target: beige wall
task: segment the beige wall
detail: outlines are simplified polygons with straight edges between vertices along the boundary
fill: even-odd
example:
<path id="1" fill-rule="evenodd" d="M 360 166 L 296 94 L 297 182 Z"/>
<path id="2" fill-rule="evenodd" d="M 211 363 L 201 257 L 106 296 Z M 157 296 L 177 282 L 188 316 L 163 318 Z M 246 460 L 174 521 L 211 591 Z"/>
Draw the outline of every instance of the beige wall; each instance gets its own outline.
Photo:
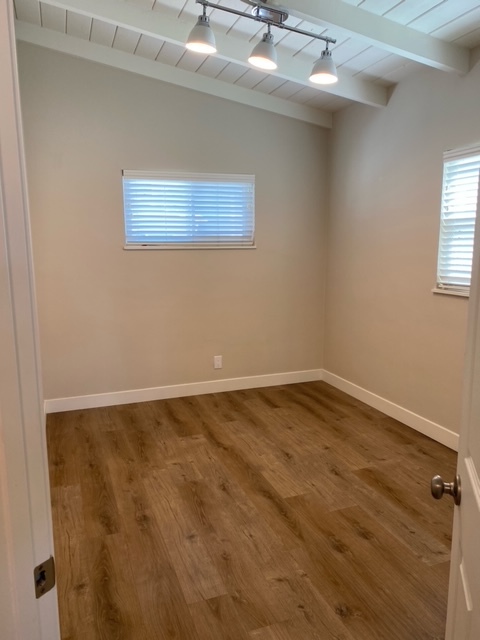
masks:
<path id="1" fill-rule="evenodd" d="M 318 127 L 21 43 L 18 50 L 26 143 L 45 393 L 47 399 L 235 377 L 303 370 L 322 367 L 325 253 L 326 132 Z M 257 250 L 149 251 L 123 251 L 122 168 L 242 173 L 256 174 Z M 224 369 L 213 371 L 212 358 L 223 354 Z"/>
<path id="2" fill-rule="evenodd" d="M 464 347 L 468 299 L 434 294 L 430 291 L 435 283 L 443 150 L 480 141 L 480 68 L 476 68 L 465 78 L 430 70 L 422 71 L 399 85 L 394 92 L 387 108 L 379 110 L 356 105 L 335 115 L 331 152 L 331 198 L 329 219 L 325 351 L 325 368 L 339 376 L 458 433 L 460 415 Z"/>
<path id="3" fill-rule="evenodd" d="M 336 114 L 326 170 L 328 132 L 311 125 L 23 44 L 19 54 L 46 398 L 57 398 L 235 377 L 322 368 L 456 432 L 459 426 L 467 299 L 432 294 L 435 276 L 443 150 L 480 140 L 480 122 L 475 111 L 480 101 L 480 68 L 463 78 L 425 69 L 399 85 L 385 109 L 355 106 Z M 257 250 L 124 252 L 120 169 L 135 168 L 257 174 Z M 224 355 L 224 369 L 214 372 L 211 356 Z M 324 306 L 325 261 L 328 241 L 327 298 Z M 326 191 L 331 196 L 326 243 Z"/>

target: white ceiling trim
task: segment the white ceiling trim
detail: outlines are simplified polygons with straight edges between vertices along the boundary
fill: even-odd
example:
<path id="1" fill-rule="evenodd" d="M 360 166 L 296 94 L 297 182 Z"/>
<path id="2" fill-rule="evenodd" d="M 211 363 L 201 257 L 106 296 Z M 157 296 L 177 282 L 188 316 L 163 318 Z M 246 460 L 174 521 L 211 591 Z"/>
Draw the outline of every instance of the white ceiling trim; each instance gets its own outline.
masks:
<path id="1" fill-rule="evenodd" d="M 116 0 L 42 0 L 43 3 L 74 12 L 112 24 L 183 46 L 192 27 L 192 22 L 169 18 L 165 13 L 141 10 L 133 4 Z M 343 74 L 339 71 L 339 81 L 333 85 L 315 87 L 318 91 L 377 107 L 385 106 L 388 101 L 388 93 L 386 88 L 361 79 Z M 247 62 L 252 44 L 239 38 L 216 34 L 218 50 L 217 57 L 250 68 Z M 279 66 L 275 76 L 314 88 L 306 79 L 310 70 L 303 62 L 278 52 Z"/>
<path id="2" fill-rule="evenodd" d="M 437 69 L 465 74 L 469 71 L 470 66 L 468 49 L 451 43 L 446 42 L 355 6 L 336 0 L 292 0 L 289 10 L 291 15 L 321 26 L 341 29 L 356 37 L 360 37 L 370 44 L 409 59 Z"/>
<path id="3" fill-rule="evenodd" d="M 233 85 L 197 74 L 117 50 L 31 24 L 16 21 L 16 36 L 19 40 L 92 61 L 114 67 L 204 93 L 306 122 L 326 128 L 332 128 L 332 115 L 327 112 L 272 96 Z"/>
<path id="4" fill-rule="evenodd" d="M 477 46 L 470 51 L 470 60 L 471 68 L 473 68 L 480 60 L 480 46 Z"/>

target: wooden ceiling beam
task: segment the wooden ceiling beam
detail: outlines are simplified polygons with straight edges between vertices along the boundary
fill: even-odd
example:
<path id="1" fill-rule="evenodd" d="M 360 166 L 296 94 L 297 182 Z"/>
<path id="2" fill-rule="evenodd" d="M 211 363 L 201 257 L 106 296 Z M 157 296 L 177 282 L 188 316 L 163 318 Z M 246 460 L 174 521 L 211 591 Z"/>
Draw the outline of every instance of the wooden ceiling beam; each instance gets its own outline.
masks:
<path id="1" fill-rule="evenodd" d="M 332 114 L 326 111 L 234 85 L 230 85 L 221 81 L 138 56 L 67 35 L 56 31 L 45 29 L 37 25 L 16 21 L 16 36 L 18 40 L 98 63 L 106 65 L 221 98 L 313 124 L 325 128 L 332 128 Z"/>
<path id="2" fill-rule="evenodd" d="M 439 39 L 365 10 L 337 0 L 293 0 L 288 11 L 291 15 L 320 26 L 336 29 L 340 29 L 345 33 L 365 41 L 374 46 L 403 57 L 437 69 L 465 74 L 470 70 L 470 55 L 468 49 Z"/>
<path id="3" fill-rule="evenodd" d="M 41 0 L 44 3 L 93 18 L 178 45 L 184 45 L 195 21 L 171 18 L 166 12 L 143 10 L 131 3 L 114 0 Z M 313 85 L 307 80 L 311 70 L 308 64 L 278 50 L 278 69 L 274 72 L 275 76 L 304 85 L 335 96 L 378 107 L 385 106 L 388 101 L 387 89 L 382 86 L 339 72 L 339 81 L 333 85 Z M 215 33 L 218 52 L 216 56 L 230 62 L 251 68 L 247 62 L 252 46 L 248 39 Z"/>

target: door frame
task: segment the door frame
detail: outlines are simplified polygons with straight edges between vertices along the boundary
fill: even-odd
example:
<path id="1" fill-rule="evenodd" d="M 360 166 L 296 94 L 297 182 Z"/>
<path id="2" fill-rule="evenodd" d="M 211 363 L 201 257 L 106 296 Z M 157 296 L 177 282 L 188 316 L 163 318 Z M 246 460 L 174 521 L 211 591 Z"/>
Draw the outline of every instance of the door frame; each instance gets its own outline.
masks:
<path id="1" fill-rule="evenodd" d="M 15 39 L 13 0 L 0 0 L 0 200 L 0 505 L 0 561 L 3 569 L 0 584 L 0 636 L 6 640 L 55 640 L 60 639 L 56 588 L 37 600 L 35 596 L 33 568 L 53 555 L 53 541 L 46 447 L 45 418 L 41 380 L 29 217 Z"/>

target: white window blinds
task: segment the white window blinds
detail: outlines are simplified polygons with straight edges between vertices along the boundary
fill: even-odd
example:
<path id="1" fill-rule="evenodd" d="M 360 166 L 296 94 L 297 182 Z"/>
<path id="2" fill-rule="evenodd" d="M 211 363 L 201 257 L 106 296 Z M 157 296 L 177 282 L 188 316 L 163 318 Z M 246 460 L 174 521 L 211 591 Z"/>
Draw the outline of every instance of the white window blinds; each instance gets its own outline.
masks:
<path id="1" fill-rule="evenodd" d="M 254 193 L 255 179 L 254 175 L 172 173 L 131 171 L 123 170 L 123 183 L 126 247 L 139 248 L 143 247 L 172 248 L 233 248 L 254 246 Z"/>
<path id="2" fill-rule="evenodd" d="M 475 226 L 477 206 L 480 165 L 480 146 L 466 150 L 444 153 L 444 166 L 441 211 L 441 218 L 437 278 L 437 287 L 441 289 L 467 291 L 470 287 Z"/>

